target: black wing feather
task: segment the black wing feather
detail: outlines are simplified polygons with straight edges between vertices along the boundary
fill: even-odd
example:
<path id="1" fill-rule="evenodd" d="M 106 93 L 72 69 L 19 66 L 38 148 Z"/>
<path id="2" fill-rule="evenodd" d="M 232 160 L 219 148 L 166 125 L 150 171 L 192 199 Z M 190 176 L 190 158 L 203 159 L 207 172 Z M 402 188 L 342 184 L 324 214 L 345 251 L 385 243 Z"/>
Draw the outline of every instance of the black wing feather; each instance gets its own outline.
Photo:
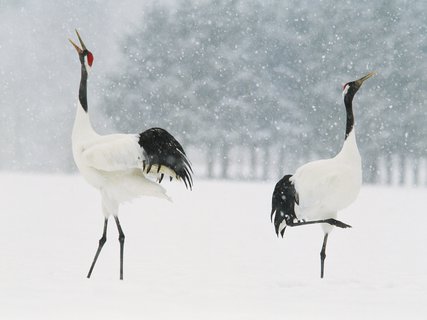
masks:
<path id="1" fill-rule="evenodd" d="M 178 178 L 182 179 L 187 188 L 192 188 L 193 181 L 192 178 L 192 170 L 190 162 L 188 160 L 184 150 L 179 142 L 169 133 L 165 130 L 160 128 L 152 128 L 142 132 L 139 136 L 139 145 L 143 148 L 148 165 L 147 173 L 153 165 L 157 165 L 159 172 L 161 166 L 167 167 L 175 172 Z"/>
<path id="2" fill-rule="evenodd" d="M 292 182 L 289 180 L 293 175 L 285 175 L 276 185 L 273 193 L 272 200 L 271 220 L 273 221 L 273 214 L 274 216 L 274 224 L 276 233 L 278 236 L 280 224 L 285 220 L 287 225 L 292 223 L 296 217 L 294 209 L 295 203 L 298 203 L 298 195 Z M 282 237 L 285 229 L 283 229 L 281 233 Z"/>

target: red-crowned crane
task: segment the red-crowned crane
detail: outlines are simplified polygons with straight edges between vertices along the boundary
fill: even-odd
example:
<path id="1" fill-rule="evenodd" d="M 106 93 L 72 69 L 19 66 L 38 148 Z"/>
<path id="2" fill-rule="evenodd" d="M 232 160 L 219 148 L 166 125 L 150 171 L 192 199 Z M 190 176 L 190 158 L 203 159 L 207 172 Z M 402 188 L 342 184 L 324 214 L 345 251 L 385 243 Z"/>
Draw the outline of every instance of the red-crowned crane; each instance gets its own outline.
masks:
<path id="1" fill-rule="evenodd" d="M 72 133 L 72 147 L 74 160 L 79 170 L 88 183 L 98 189 L 101 193 L 104 222 L 103 233 L 87 276 L 89 279 L 102 248 L 106 241 L 107 224 L 110 216 L 114 217 L 119 232 L 120 252 L 120 279 L 123 280 L 123 263 L 124 243 L 125 237 L 118 216 L 119 204 L 143 195 L 169 199 L 164 188 L 160 184 L 165 174 L 171 179 L 182 180 L 187 188 L 192 188 L 192 171 L 190 163 L 181 145 L 173 136 L 163 129 L 159 128 L 151 128 L 139 134 L 120 134 L 100 135 L 95 132 L 91 125 L 88 113 L 87 90 L 88 73 L 94 61 L 93 55 L 86 47 L 76 29 L 81 48 L 69 39 L 77 51 L 81 65 L 81 76 L 76 115 Z M 148 174 L 157 177 L 156 183 L 149 179 Z"/>
<path id="2" fill-rule="evenodd" d="M 344 228 L 351 227 L 337 220 L 337 211 L 347 208 L 356 198 L 362 185 L 362 176 L 361 159 L 356 142 L 352 101 L 363 82 L 375 74 L 370 73 L 358 80 L 346 83 L 343 87 L 343 94 L 346 111 L 346 128 L 344 144 L 340 152 L 333 158 L 310 162 L 298 168 L 294 175 L 286 175 L 277 183 L 273 192 L 271 218 L 274 222 L 276 234 L 283 236 L 286 226 L 297 226 L 316 223 L 321 223 L 324 231 L 324 237 L 321 252 L 321 279 L 324 275 L 324 265 L 328 236 L 334 226 Z"/>

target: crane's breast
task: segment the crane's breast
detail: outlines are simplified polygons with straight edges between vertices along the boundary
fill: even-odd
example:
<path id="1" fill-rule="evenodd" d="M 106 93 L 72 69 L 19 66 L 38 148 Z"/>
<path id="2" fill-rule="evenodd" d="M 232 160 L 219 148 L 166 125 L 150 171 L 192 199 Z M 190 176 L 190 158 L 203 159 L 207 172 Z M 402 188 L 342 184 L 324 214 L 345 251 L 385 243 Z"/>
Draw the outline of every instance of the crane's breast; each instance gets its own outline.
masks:
<path id="1" fill-rule="evenodd" d="M 358 166 L 338 163 L 329 159 L 313 162 L 299 168 L 293 178 L 296 190 L 299 195 L 299 207 L 297 211 L 303 215 L 303 211 L 311 212 L 315 211 L 334 212 L 338 211 L 348 206 L 356 199 L 361 187 L 362 181 L 362 172 L 360 166 Z"/>

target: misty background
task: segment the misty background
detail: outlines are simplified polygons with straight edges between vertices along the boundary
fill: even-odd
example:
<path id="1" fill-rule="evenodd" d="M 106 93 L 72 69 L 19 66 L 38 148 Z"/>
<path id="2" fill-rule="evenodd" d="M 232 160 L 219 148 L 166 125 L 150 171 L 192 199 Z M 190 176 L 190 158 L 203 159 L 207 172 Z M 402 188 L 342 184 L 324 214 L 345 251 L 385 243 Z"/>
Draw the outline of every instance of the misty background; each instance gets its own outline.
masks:
<path id="1" fill-rule="evenodd" d="M 275 179 L 294 170 L 306 161 L 335 155 L 343 143 L 345 128 L 345 112 L 341 93 L 343 84 L 375 70 L 378 74 L 364 84 L 354 99 L 357 141 L 362 155 L 365 183 L 426 185 L 427 181 L 426 81 L 427 59 L 426 23 L 427 5 L 425 1 L 275 1 L 256 0 L 192 1 L 86 1 L 80 0 L 64 1 L 0 0 L 0 111 L 0 170 L 55 173 L 76 171 L 71 151 L 71 132 L 75 113 L 80 75 L 80 62 L 67 38 L 76 38 L 74 28 L 78 29 L 95 58 L 88 86 L 89 111 L 94 128 L 101 134 L 116 132 L 139 133 L 151 127 L 163 127 L 173 134 L 186 149 L 198 177 L 233 179 Z"/>

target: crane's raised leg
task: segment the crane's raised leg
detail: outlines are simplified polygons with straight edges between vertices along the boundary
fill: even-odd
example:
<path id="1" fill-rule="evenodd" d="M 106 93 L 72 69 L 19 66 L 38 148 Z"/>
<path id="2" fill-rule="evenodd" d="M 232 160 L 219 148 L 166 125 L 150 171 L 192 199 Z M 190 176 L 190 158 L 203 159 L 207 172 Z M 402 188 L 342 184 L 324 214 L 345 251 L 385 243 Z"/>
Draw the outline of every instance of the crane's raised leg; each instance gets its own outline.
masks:
<path id="1" fill-rule="evenodd" d="M 323 242 L 322 249 L 320 253 L 321 261 L 321 278 L 325 277 L 324 276 L 324 263 L 326 256 L 326 248 L 328 236 L 328 233 L 325 233 L 324 239 Z"/>
<path id="2" fill-rule="evenodd" d="M 87 276 L 87 278 L 90 278 L 91 275 L 96 262 L 100 253 L 102 248 L 106 241 L 106 234 L 107 230 L 108 220 L 109 219 L 105 218 L 104 223 L 104 227 L 102 236 L 99 241 L 98 249 L 97 250 L 93 261 Z"/>
<path id="3" fill-rule="evenodd" d="M 308 221 L 301 221 L 295 222 L 291 221 L 286 224 L 292 227 L 297 226 L 307 225 L 310 224 L 327 223 L 334 226 L 341 228 L 351 228 L 351 226 L 344 223 L 338 220 L 331 218 L 329 219 L 320 220 Z"/>
<path id="4" fill-rule="evenodd" d="M 125 236 L 121 227 L 120 222 L 117 216 L 114 216 L 118 230 L 119 234 L 120 250 L 120 280 L 123 280 L 123 262 L 124 248 L 124 244 Z"/>

